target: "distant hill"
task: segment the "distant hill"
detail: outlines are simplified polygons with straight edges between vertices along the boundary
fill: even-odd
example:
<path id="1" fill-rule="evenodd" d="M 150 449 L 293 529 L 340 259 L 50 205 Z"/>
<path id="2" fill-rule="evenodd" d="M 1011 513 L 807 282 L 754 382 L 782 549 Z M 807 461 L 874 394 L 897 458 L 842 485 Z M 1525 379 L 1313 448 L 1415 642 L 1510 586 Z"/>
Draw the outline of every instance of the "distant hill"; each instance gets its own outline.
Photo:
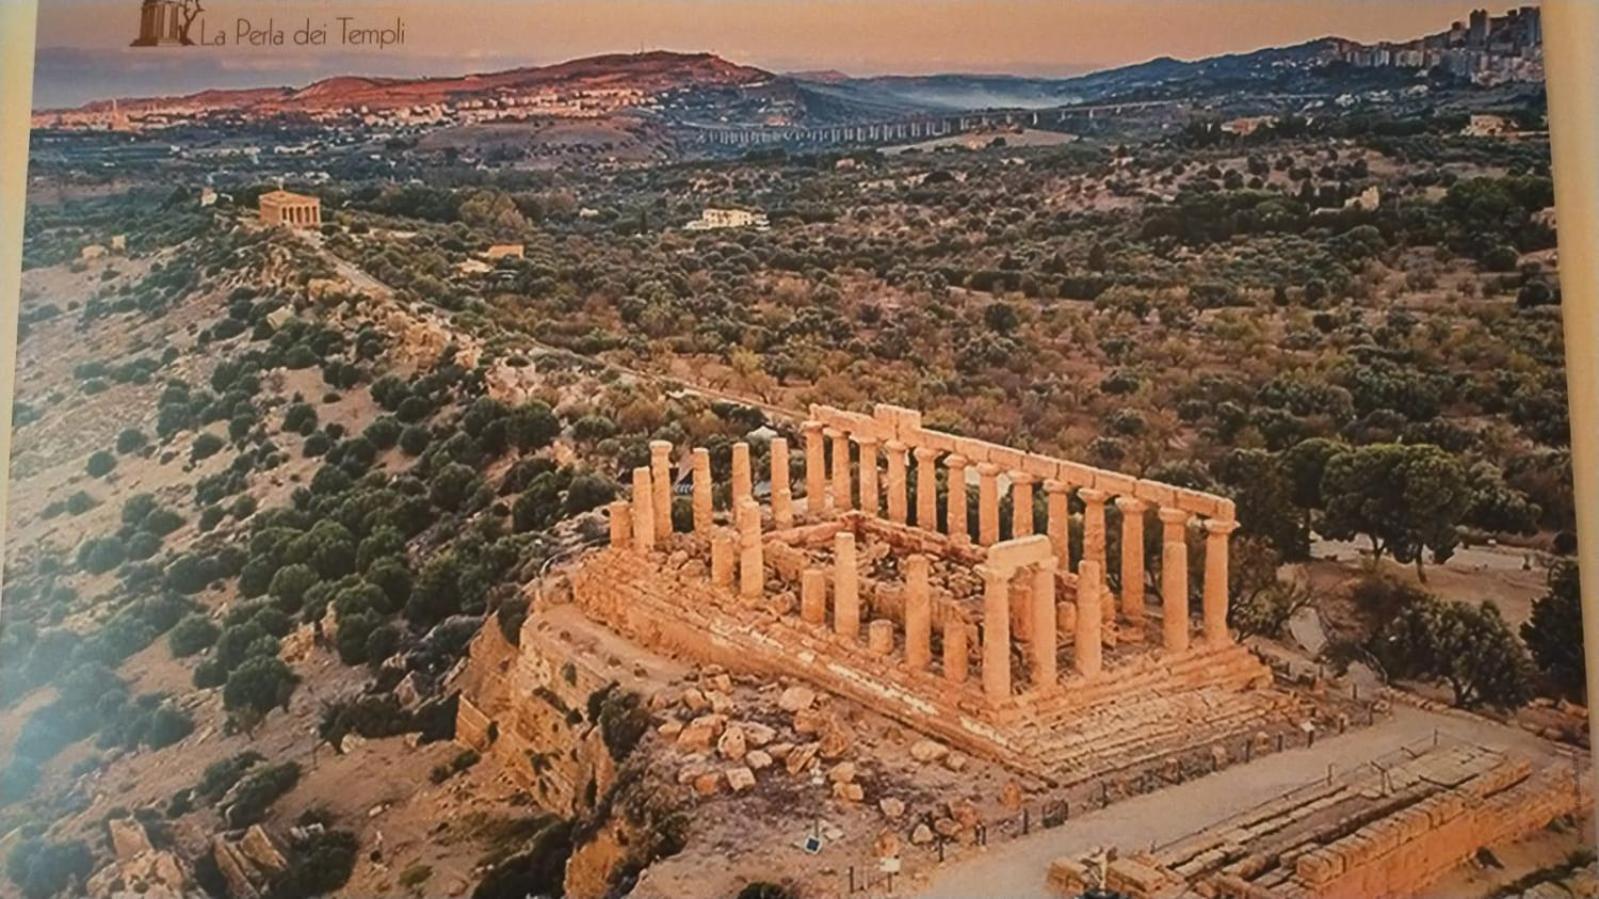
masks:
<path id="1" fill-rule="evenodd" d="M 295 110 L 310 111 L 362 107 L 385 109 L 481 99 L 544 87 L 599 90 L 608 88 L 635 89 L 650 94 L 679 88 L 754 85 L 771 80 L 776 76 L 756 68 L 738 65 L 709 53 L 689 54 L 657 51 L 644 53 L 603 55 L 549 65 L 454 77 L 409 79 L 342 76 L 321 80 L 299 89 L 284 87 L 234 91 L 210 91 L 179 97 L 125 99 L 117 101 L 123 109 L 182 106 L 267 112 Z M 114 101 L 99 101 L 82 108 L 89 111 L 108 110 Z"/>

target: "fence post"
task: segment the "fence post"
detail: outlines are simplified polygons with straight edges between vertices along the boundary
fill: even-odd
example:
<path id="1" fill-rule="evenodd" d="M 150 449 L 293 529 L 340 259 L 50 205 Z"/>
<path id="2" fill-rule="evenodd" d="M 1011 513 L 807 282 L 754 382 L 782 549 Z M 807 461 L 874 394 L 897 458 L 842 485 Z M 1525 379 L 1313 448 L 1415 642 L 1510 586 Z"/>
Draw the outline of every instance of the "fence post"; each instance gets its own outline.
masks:
<path id="1" fill-rule="evenodd" d="M 1030 833 L 1030 810 L 1024 807 L 1023 812 L 1023 826 L 1022 830 L 1024 836 Z"/>
<path id="2" fill-rule="evenodd" d="M 852 864 L 848 869 L 848 878 L 849 894 L 853 895 L 856 891 L 855 876 L 855 869 Z"/>

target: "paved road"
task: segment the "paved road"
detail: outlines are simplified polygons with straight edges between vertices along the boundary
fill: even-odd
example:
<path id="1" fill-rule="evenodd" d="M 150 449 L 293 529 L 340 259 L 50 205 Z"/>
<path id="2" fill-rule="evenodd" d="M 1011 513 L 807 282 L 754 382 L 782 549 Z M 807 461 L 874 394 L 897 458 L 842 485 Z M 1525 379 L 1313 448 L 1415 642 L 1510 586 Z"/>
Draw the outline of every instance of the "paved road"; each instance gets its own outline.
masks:
<path id="1" fill-rule="evenodd" d="M 1127 850 L 1170 842 L 1249 809 L 1308 782 L 1327 775 L 1330 763 L 1340 771 L 1407 746 L 1425 745 L 1438 730 L 1443 739 L 1470 742 L 1497 749 L 1517 749 L 1528 755 L 1543 756 L 1552 752 L 1550 745 L 1516 728 L 1399 706 L 1391 718 L 1365 729 L 1317 741 L 1312 748 L 1286 751 L 1158 792 L 1130 799 L 1073 819 L 1057 828 L 997 844 L 980 854 L 950 864 L 915 893 L 927 899 L 968 899 L 972 897 L 1003 896 L 1013 899 L 1060 899 L 1045 888 L 1048 863 L 1061 856 L 1082 855 L 1102 846 Z"/>

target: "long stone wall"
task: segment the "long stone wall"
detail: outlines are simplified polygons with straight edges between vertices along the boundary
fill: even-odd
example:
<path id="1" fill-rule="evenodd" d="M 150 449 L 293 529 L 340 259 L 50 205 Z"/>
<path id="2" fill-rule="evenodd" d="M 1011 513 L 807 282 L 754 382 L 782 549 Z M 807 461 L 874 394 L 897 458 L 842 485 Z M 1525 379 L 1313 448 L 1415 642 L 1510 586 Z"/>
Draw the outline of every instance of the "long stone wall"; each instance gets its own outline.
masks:
<path id="1" fill-rule="evenodd" d="M 1379 765 L 1357 777 L 1294 792 L 1163 849 L 1107 861 L 1062 858 L 1051 865 L 1048 881 L 1054 889 L 1071 897 L 1099 884 L 1135 899 L 1167 899 L 1196 894 L 1225 899 L 1349 899 L 1418 894 L 1449 871 L 1469 861 L 1479 849 L 1511 842 L 1534 832 L 1561 816 L 1585 812 L 1589 798 L 1589 773 L 1565 763 L 1535 767 L 1529 761 L 1473 746 L 1430 751 L 1397 764 Z"/>

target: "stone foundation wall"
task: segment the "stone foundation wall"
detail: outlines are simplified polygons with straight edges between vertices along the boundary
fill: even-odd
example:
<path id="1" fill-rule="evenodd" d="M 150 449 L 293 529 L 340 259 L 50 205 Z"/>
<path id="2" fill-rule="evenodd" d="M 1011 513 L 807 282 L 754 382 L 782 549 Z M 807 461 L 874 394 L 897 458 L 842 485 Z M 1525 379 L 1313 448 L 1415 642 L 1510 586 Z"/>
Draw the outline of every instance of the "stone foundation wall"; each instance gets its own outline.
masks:
<path id="1" fill-rule="evenodd" d="M 586 717 L 588 697 L 612 681 L 591 659 L 531 628 L 523 628 L 520 647 L 510 646 L 491 619 L 474 640 L 460 685 L 462 692 L 457 718 L 456 741 L 494 760 L 534 795 L 541 808 L 567 816 L 589 810 L 615 778 L 615 769 L 598 730 Z"/>

